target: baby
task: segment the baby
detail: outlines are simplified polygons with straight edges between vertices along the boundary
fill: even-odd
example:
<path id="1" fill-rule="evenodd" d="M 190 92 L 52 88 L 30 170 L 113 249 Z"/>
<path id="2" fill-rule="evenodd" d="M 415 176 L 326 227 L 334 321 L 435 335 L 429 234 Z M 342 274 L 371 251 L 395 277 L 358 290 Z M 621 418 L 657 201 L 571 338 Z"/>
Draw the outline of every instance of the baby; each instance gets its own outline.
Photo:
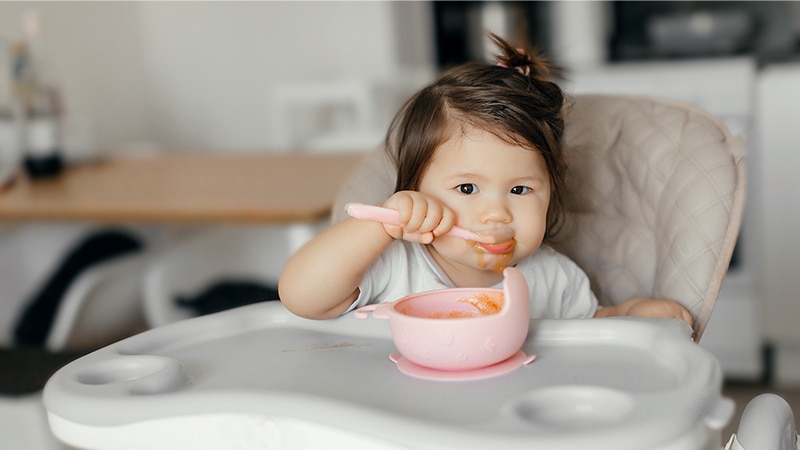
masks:
<path id="1" fill-rule="evenodd" d="M 289 310 L 307 318 L 332 318 L 369 303 L 397 300 L 412 293 L 452 287 L 501 287 L 503 267 L 514 266 L 524 274 L 530 288 L 531 318 L 581 318 L 626 315 L 683 319 L 692 325 L 692 317 L 682 305 L 670 300 L 634 298 L 613 306 L 599 308 L 586 274 L 570 259 L 542 243 L 557 228 L 563 215 L 564 167 L 562 148 L 564 92 L 551 80 L 552 69 L 541 55 L 516 48 L 492 33 L 490 37 L 501 51 L 497 64 L 467 63 L 444 72 L 432 83 L 415 94 L 400 110 L 387 132 L 387 148 L 398 170 L 395 192 L 381 205 L 399 212 L 399 226 L 351 218 L 327 228 L 292 256 L 284 269 L 279 282 L 280 298 Z M 504 242 L 481 243 L 445 234 L 456 225 L 481 233 L 501 228 L 511 232 Z"/>

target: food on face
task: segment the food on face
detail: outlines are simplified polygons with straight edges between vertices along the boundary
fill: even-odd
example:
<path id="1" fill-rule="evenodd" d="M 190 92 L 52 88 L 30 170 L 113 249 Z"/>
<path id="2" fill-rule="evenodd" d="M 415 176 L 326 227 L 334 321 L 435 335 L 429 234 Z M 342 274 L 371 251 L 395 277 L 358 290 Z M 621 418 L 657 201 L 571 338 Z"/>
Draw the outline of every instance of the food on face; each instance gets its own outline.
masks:
<path id="1" fill-rule="evenodd" d="M 516 241 L 512 240 L 491 244 L 475 242 L 475 246 L 487 253 L 499 255 L 504 254 L 510 253 L 512 251 Z"/>
<path id="2" fill-rule="evenodd" d="M 475 250 L 478 266 L 485 269 L 488 265 L 487 258 L 487 254 L 495 256 L 490 258 L 494 263 L 490 269 L 496 273 L 501 274 L 508 264 L 513 255 L 516 241 L 513 239 L 507 242 L 496 244 L 484 244 L 473 241 L 469 241 Z"/>

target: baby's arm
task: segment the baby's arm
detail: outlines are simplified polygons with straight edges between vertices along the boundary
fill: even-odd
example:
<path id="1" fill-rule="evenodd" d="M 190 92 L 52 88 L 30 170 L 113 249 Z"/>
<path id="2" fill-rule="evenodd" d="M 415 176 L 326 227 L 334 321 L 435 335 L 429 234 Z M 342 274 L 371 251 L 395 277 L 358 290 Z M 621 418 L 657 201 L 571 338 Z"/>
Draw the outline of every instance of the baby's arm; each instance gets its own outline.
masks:
<path id="1" fill-rule="evenodd" d="M 399 211 L 401 225 L 387 225 L 366 220 L 348 219 L 325 230 L 315 237 L 293 255 L 284 268 L 279 281 L 279 292 L 281 300 L 287 309 L 300 316 L 317 319 L 332 318 L 344 313 L 358 296 L 358 286 L 369 267 L 391 243 L 395 239 L 403 239 L 415 242 L 430 243 L 436 236 L 448 232 L 455 222 L 455 215 L 439 202 L 418 192 L 402 191 L 392 195 L 383 205 Z"/>
<path id="2" fill-rule="evenodd" d="M 631 298 L 616 305 L 599 308 L 594 317 L 628 316 L 632 316 L 658 318 L 675 318 L 684 320 L 691 326 L 693 326 L 693 318 L 686 308 L 674 301 L 659 299 Z"/>
<path id="3" fill-rule="evenodd" d="M 282 272 L 279 281 L 279 293 L 281 301 L 291 311 L 299 316 L 316 319 L 336 317 L 344 312 L 358 296 L 357 287 L 367 269 L 392 242 L 393 238 L 386 233 L 380 223 L 354 219 L 348 219 L 321 232 L 294 254 L 287 263 Z"/>

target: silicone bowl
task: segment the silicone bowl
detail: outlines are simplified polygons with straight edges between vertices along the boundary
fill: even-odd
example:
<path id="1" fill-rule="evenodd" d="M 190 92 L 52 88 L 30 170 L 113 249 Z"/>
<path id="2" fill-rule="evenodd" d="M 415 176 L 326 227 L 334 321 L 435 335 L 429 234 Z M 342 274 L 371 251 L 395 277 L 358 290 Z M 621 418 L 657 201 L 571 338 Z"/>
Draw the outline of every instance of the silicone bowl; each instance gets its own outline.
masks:
<path id="1" fill-rule="evenodd" d="M 403 357 L 418 365 L 444 371 L 458 371 L 478 369 L 496 364 L 509 358 L 519 351 L 527 337 L 529 325 L 529 299 L 527 282 L 517 269 L 511 267 L 504 269 L 503 289 L 477 288 L 457 288 L 429 291 L 408 296 L 396 301 L 365 306 L 356 311 L 356 317 L 366 319 L 371 311 L 373 318 L 389 320 L 393 342 Z M 499 300 L 499 311 L 482 311 L 473 303 L 485 303 L 486 299 Z"/>

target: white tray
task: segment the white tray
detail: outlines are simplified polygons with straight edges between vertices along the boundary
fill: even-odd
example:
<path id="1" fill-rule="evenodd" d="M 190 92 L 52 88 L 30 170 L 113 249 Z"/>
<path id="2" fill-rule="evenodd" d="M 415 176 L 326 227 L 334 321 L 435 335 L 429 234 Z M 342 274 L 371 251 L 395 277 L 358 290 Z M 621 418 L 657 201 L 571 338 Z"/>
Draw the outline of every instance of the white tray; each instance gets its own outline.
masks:
<path id="1" fill-rule="evenodd" d="M 44 399 L 54 433 L 69 444 L 87 448 L 218 448 L 222 445 L 241 448 L 282 448 L 312 447 L 320 439 L 330 449 L 337 442 L 375 447 L 378 442 L 392 448 L 559 449 L 597 448 L 630 449 L 720 449 L 720 429 L 727 424 L 734 406 L 721 396 L 722 373 L 715 358 L 690 340 L 691 329 L 681 321 L 620 318 L 533 321 L 523 352 L 537 355 L 536 361 L 504 375 L 473 381 L 431 381 L 402 374 L 388 356 L 396 352 L 386 320 L 357 320 L 351 315 L 328 321 L 310 321 L 293 316 L 276 301 L 189 320 L 147 331 L 82 357 L 58 371 L 45 386 Z"/>

